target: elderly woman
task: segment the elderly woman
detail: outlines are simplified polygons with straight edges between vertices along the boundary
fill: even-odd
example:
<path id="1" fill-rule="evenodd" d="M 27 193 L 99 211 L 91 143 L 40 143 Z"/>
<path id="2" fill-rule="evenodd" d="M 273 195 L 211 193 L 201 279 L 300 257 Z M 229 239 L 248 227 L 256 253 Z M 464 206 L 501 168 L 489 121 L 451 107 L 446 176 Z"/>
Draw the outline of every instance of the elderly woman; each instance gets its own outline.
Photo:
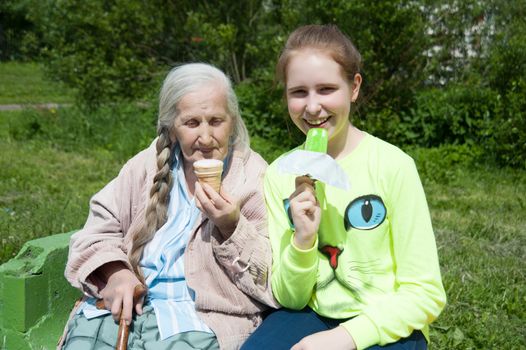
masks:
<path id="1" fill-rule="evenodd" d="M 266 215 L 262 189 L 262 180 L 267 164 L 259 155 L 250 149 L 247 130 L 240 116 L 236 97 L 229 80 L 221 71 L 207 64 L 186 64 L 172 70 L 165 79 L 161 92 L 156 140 L 147 148 L 128 161 L 117 177 L 93 197 L 90 203 L 90 214 L 83 229 L 72 236 L 65 275 L 72 285 L 84 291 L 85 297 L 72 313 L 63 338 L 63 347 L 70 349 L 110 349 L 115 347 L 118 326 L 114 321 L 123 318 L 128 325 L 133 320 L 128 341 L 128 349 L 237 349 L 261 322 L 261 315 L 269 306 L 276 307 L 270 288 L 271 254 L 266 228 Z M 194 162 L 203 159 L 216 159 L 224 162 L 220 193 L 207 184 L 199 184 L 193 169 Z M 146 285 L 147 291 L 142 297 L 134 298 L 133 293 L 137 285 Z M 95 299 L 103 299 L 106 310 L 97 310 L 94 305 Z"/>

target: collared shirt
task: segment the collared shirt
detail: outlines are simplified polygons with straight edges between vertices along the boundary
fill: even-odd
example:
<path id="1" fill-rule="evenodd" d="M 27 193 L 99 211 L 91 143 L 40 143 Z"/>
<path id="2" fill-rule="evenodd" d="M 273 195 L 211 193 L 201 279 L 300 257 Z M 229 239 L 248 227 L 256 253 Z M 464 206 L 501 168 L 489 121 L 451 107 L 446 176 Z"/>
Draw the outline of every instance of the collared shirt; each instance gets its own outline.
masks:
<path id="1" fill-rule="evenodd" d="M 192 230 L 200 211 L 196 206 L 195 199 L 191 198 L 187 190 L 180 150 L 177 146 L 174 151 L 175 155 L 172 173 L 174 181 L 170 194 L 167 216 L 167 221 L 156 233 L 154 237 L 146 246 L 140 263 L 148 288 L 148 300 L 154 307 L 160 334 L 162 340 L 179 333 L 193 331 L 213 332 L 199 318 L 195 310 L 195 294 L 187 285 L 184 273 L 184 259 L 185 249 Z"/>

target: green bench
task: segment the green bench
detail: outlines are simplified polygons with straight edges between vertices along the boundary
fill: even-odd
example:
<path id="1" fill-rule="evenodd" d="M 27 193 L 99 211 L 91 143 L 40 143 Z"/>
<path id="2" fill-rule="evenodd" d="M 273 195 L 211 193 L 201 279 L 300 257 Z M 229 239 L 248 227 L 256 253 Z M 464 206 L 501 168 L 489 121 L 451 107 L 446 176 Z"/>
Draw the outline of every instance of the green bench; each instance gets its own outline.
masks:
<path id="1" fill-rule="evenodd" d="M 64 269 L 67 258 L 69 241 L 72 232 L 67 232 L 33 240 L 26 243 L 20 251 L 17 256 L 0 266 L 0 350 L 37 349 L 55 349 L 72 307 L 81 294 L 78 290 L 71 287 L 64 277 Z"/>

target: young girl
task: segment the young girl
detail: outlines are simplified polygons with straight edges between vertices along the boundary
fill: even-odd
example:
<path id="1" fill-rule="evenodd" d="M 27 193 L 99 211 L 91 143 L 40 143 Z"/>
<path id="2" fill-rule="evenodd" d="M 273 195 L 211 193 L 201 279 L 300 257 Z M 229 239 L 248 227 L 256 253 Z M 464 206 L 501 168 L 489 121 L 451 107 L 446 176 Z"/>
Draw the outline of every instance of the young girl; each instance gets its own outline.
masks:
<path id="1" fill-rule="evenodd" d="M 429 331 L 428 326 L 443 309 L 446 299 L 439 268 L 436 245 L 424 192 L 413 160 L 399 149 L 353 126 L 350 120 L 351 105 L 358 97 L 362 79 L 359 73 L 360 55 L 349 39 L 335 26 L 312 25 L 299 28 L 291 34 L 277 64 L 277 74 L 284 84 L 289 114 L 295 125 L 305 134 L 312 128 L 325 128 L 329 134 L 328 152 L 346 172 L 352 189 L 346 191 L 312 180 L 306 176 L 295 177 L 281 173 L 277 168 L 279 158 L 268 168 L 265 178 L 265 193 L 269 216 L 269 232 L 273 251 L 272 288 L 274 296 L 284 308 L 271 314 L 244 345 L 243 349 L 366 349 L 426 349 Z"/>

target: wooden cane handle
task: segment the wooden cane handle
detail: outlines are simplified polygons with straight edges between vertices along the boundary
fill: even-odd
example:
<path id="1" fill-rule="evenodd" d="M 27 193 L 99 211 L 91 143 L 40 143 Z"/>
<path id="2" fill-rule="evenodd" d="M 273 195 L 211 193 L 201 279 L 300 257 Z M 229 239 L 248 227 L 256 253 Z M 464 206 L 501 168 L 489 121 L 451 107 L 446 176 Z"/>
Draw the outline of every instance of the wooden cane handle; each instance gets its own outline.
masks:
<path id="1" fill-rule="evenodd" d="M 106 309 L 105 307 L 104 300 L 102 299 L 97 299 L 96 303 L 95 304 L 97 309 L 101 310 Z"/>
<path id="2" fill-rule="evenodd" d="M 125 320 L 121 318 L 119 324 L 118 332 L 117 337 L 116 350 L 127 350 L 127 345 L 129 334 L 129 325 L 126 324 Z M 133 301 L 134 303 L 146 293 L 146 288 L 141 284 L 135 286 L 134 290 Z"/>

